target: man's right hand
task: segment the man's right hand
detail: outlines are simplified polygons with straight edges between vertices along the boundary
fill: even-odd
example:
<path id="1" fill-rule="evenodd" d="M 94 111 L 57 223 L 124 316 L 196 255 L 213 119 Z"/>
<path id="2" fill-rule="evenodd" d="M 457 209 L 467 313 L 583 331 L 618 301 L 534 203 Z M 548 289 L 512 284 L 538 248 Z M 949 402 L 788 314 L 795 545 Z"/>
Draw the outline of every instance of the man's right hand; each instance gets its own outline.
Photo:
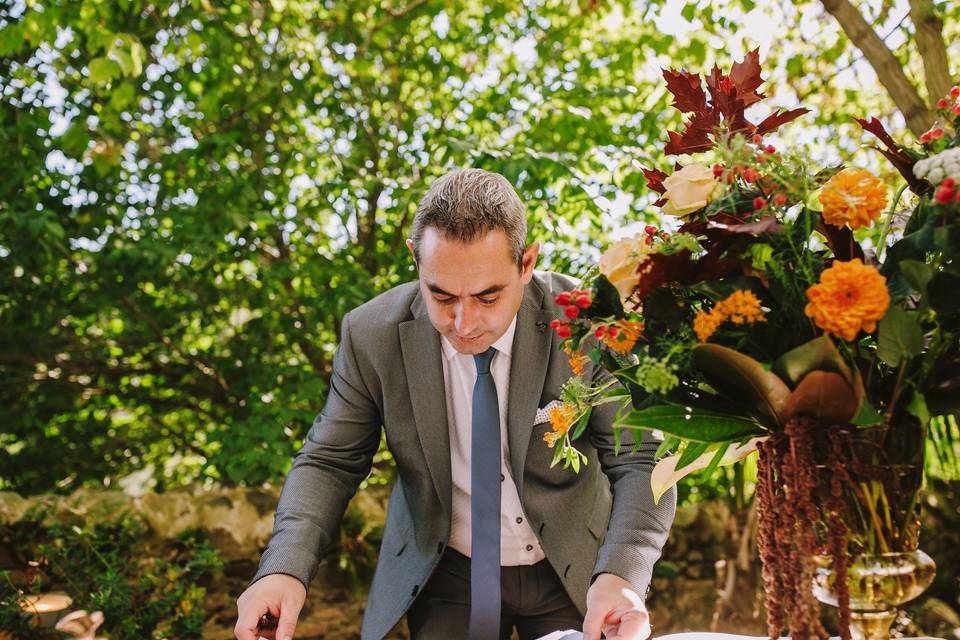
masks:
<path id="1" fill-rule="evenodd" d="M 238 640 L 256 640 L 261 637 L 270 640 L 292 640 L 300 612 L 305 601 L 306 591 L 300 580 L 286 574 L 270 574 L 257 581 L 241 594 L 237 601 L 238 619 L 235 629 L 235 635 Z M 276 630 L 270 630 L 259 628 L 259 620 L 268 613 L 274 620 L 278 620 Z"/>

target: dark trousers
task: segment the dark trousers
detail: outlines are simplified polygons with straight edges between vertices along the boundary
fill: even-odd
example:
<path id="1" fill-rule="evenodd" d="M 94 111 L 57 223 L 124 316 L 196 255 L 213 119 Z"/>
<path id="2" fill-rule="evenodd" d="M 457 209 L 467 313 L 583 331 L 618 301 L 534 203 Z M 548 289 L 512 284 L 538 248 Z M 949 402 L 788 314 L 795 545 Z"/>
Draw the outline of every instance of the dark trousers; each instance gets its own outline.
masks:
<path id="1" fill-rule="evenodd" d="M 509 640 L 515 626 L 521 640 L 532 640 L 558 630 L 582 629 L 583 617 L 567 594 L 560 579 L 546 559 L 534 565 L 501 567 L 501 621 L 500 640 Z M 455 640 L 467 638 L 470 608 L 470 558 L 448 547 L 435 571 L 407 613 L 407 620 L 412 640 Z"/>

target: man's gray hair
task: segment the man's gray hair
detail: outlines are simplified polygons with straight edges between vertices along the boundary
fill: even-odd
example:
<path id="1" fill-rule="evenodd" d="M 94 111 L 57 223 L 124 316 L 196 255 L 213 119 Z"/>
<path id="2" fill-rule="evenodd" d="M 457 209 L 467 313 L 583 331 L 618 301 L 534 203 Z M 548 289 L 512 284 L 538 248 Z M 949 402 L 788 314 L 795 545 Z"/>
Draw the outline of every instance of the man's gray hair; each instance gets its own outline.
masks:
<path id="1" fill-rule="evenodd" d="M 507 236 L 514 258 L 518 265 L 522 263 L 526 234 L 525 208 L 511 183 L 502 175 L 480 169 L 472 168 L 452 172 L 434 181 L 423 198 L 416 212 L 411 237 L 415 260 L 420 261 L 420 242 L 427 227 L 434 227 L 444 238 L 461 242 L 472 242 L 497 229 L 502 230 Z"/>

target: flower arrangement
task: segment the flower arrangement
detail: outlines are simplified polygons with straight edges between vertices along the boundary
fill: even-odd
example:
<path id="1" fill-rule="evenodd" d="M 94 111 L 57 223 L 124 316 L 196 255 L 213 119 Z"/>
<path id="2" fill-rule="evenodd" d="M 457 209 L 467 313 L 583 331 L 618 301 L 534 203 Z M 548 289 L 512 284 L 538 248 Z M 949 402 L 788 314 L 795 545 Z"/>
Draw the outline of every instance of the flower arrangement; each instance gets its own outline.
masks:
<path id="1" fill-rule="evenodd" d="M 655 499 L 688 473 L 734 463 L 758 450 L 758 544 L 764 567 L 768 628 L 773 639 L 786 626 L 795 637 L 826 637 L 811 590 L 815 554 L 830 554 L 837 577 L 842 637 L 849 638 L 850 602 L 843 585 L 851 560 L 861 554 L 916 549 L 919 534 L 918 499 L 928 442 L 940 459 L 957 467 L 955 444 L 960 401 L 960 280 L 960 87 L 937 104 L 938 123 L 912 149 L 895 143 L 877 119 L 857 121 L 881 142 L 880 150 L 907 182 L 893 194 L 886 183 L 862 168 L 836 166 L 810 172 L 810 159 L 768 145 L 765 137 L 807 110 L 775 111 L 758 123 L 749 122 L 744 111 L 761 100 L 761 70 L 756 50 L 725 73 L 715 67 L 706 78 L 683 71 L 663 72 L 676 108 L 689 115 L 681 132 L 669 131 L 666 154 L 695 157 L 669 175 L 655 169 L 643 169 L 663 214 L 679 219 L 673 234 L 649 225 L 642 234 L 611 245 L 577 291 L 561 294 L 555 302 L 566 307 L 566 320 L 553 323 L 577 373 L 587 357 L 599 362 L 611 376 L 598 388 L 573 375 L 545 444 L 557 449 L 554 460 L 579 469 L 578 429 L 597 403 L 632 400 L 632 408 L 618 415 L 618 431 L 658 430 L 665 435 L 651 479 Z"/>

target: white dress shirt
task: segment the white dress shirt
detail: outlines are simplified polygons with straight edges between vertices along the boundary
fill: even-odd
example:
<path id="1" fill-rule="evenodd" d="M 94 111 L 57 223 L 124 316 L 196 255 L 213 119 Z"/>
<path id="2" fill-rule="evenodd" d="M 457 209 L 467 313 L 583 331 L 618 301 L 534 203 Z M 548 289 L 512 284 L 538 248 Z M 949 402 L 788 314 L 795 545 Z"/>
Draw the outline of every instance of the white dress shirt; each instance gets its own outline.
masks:
<path id="1" fill-rule="evenodd" d="M 477 375 L 473 356 L 459 353 L 445 337 L 441 336 L 443 355 L 443 367 L 451 456 L 452 486 L 452 524 L 449 546 L 467 556 L 471 556 L 471 463 L 472 397 Z M 522 509 L 515 482 L 508 464 L 507 412 L 512 344 L 516 326 L 516 316 L 506 332 L 492 345 L 497 351 L 492 360 L 490 369 L 497 389 L 501 438 L 501 474 L 503 479 L 501 489 L 501 566 L 531 565 L 546 557 Z"/>

